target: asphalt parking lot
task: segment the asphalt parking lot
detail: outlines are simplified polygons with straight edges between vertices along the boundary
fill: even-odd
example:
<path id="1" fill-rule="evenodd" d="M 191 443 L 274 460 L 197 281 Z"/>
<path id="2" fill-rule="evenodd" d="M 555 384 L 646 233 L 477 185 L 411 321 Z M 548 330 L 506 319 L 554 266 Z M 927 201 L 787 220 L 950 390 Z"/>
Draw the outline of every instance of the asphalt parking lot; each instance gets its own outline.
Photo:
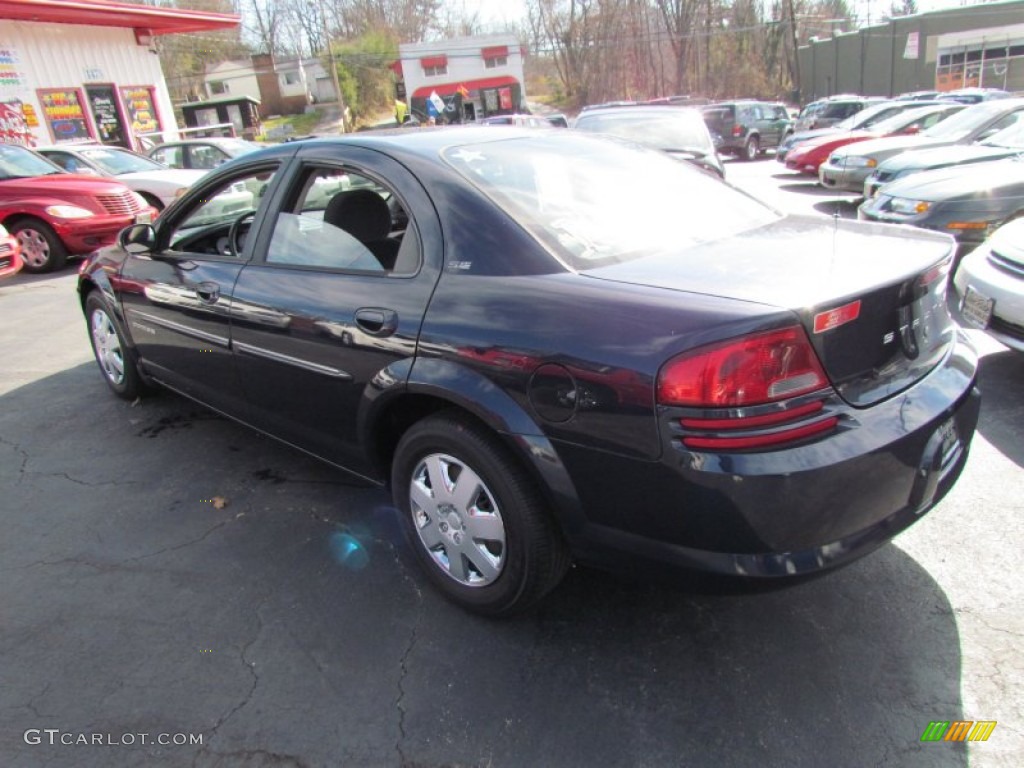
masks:
<path id="1" fill-rule="evenodd" d="M 475 618 L 451 606 L 422 582 L 400 540 L 387 495 L 168 393 L 129 404 L 110 395 L 91 358 L 71 268 L 52 276 L 19 275 L 0 286 L 0 766 L 430 766 L 1019 766 L 1024 752 L 1024 608 L 1018 562 L 1024 547 L 1024 357 L 971 330 L 982 355 L 983 413 L 967 468 L 951 496 L 893 543 L 838 573 L 779 592 L 708 596 L 678 584 L 634 583 L 578 567 L 538 610 L 520 619 L 497 622 Z M 729 180 L 791 212 L 850 216 L 854 203 L 795 180 L 769 159 L 726 165 Z M 930 721 L 996 721 L 988 742 L 921 742 Z"/>

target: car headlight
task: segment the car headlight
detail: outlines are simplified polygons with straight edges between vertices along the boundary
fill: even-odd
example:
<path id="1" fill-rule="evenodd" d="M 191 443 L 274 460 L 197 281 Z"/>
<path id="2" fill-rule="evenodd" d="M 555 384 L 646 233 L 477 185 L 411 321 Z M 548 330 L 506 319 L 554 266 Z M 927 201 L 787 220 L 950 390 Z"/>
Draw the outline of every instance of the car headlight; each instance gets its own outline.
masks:
<path id="1" fill-rule="evenodd" d="M 91 217 L 95 215 L 92 211 L 73 205 L 54 205 L 46 208 L 45 211 L 48 215 L 55 218 L 70 219 L 78 219 Z"/>
<path id="2" fill-rule="evenodd" d="M 910 199 L 898 198 L 893 198 L 890 203 L 890 209 L 894 212 L 909 215 L 914 215 L 924 213 L 931 207 L 931 202 Z"/>
<path id="3" fill-rule="evenodd" d="M 833 156 L 833 164 L 836 165 L 849 168 L 875 168 L 878 163 L 874 158 L 853 155 L 844 157 L 840 156 Z"/>

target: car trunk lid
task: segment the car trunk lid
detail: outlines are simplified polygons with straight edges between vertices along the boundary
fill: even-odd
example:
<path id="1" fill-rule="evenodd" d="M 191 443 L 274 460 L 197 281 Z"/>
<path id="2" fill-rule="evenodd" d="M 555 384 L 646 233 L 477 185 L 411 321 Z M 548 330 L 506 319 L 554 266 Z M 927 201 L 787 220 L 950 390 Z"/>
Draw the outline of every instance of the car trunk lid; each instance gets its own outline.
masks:
<path id="1" fill-rule="evenodd" d="M 945 305 L 945 285 L 955 241 L 945 235 L 855 222 L 791 216 L 728 239 L 585 272 L 592 277 L 741 300 L 789 309 L 798 317 L 836 391 L 853 406 L 867 406 L 897 394 L 925 375 L 946 354 L 956 329 Z"/>

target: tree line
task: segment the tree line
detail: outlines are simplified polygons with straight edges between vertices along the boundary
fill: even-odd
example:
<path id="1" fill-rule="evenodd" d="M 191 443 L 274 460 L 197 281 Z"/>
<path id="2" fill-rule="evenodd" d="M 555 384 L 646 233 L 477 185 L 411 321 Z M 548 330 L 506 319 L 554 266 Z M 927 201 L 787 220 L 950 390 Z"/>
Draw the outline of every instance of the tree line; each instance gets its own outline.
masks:
<path id="1" fill-rule="evenodd" d="M 143 0 L 151 5 L 242 14 L 243 26 L 235 30 L 159 37 L 159 51 L 173 101 L 204 99 L 203 77 L 207 65 L 230 60 L 246 60 L 254 52 L 273 53 L 277 58 L 316 56 L 326 60 L 328 43 L 333 53 L 346 101 L 357 115 L 388 107 L 394 95 L 390 65 L 398 56 L 398 44 L 499 31 L 517 34 L 528 48 L 527 79 L 542 86 L 560 106 L 569 109 L 616 99 L 646 99 L 682 94 L 716 99 L 747 96 L 780 99 L 792 98 L 800 87 L 796 50 L 815 37 L 826 37 L 855 28 L 856 22 L 849 0 L 526 0 L 526 13 L 521 22 L 497 30 L 485 28 L 477 13 L 451 0 Z M 878 19 L 915 12 L 914 0 L 897 0 Z"/>

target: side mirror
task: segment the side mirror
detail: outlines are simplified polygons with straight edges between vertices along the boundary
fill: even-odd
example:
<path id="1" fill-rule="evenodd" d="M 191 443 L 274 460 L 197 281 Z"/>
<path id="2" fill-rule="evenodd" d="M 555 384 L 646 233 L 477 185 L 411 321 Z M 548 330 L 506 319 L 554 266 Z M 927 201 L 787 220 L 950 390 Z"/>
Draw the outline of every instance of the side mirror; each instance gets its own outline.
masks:
<path id="1" fill-rule="evenodd" d="M 156 232 L 153 226 L 149 224 L 135 224 L 123 229 L 118 236 L 119 245 L 130 254 L 139 255 L 152 252 L 156 248 L 157 242 Z"/>

